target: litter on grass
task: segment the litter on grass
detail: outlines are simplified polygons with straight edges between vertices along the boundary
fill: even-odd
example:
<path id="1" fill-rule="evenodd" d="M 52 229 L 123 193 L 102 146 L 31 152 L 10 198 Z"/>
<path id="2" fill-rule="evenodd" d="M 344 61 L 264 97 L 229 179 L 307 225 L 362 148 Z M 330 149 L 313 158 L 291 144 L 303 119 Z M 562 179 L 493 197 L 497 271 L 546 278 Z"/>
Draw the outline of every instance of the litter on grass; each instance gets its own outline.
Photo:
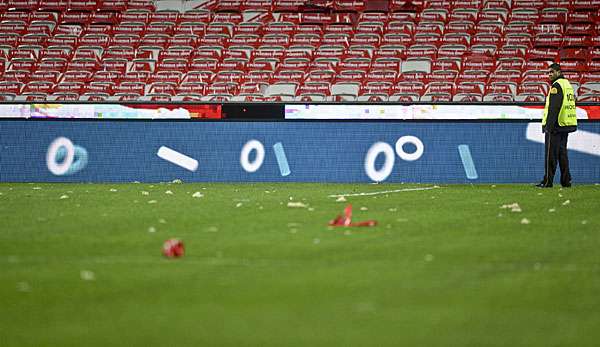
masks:
<path id="1" fill-rule="evenodd" d="M 166 190 L 168 191 L 165 191 L 165 194 L 171 195 L 174 193 L 170 190 Z"/>
<path id="2" fill-rule="evenodd" d="M 510 204 L 506 204 L 501 206 L 502 209 L 511 209 L 511 212 L 522 212 L 522 210 L 518 203 L 514 202 L 516 203 Z"/>
<path id="3" fill-rule="evenodd" d="M 177 258 L 183 256 L 185 252 L 183 243 L 181 240 L 173 238 L 174 239 L 169 239 L 164 242 L 162 250 L 163 255 L 168 258 Z"/>
<path id="4" fill-rule="evenodd" d="M 521 224 L 530 224 L 530 220 L 526 218 L 524 218 L 521 220 Z"/>
<path id="5" fill-rule="evenodd" d="M 570 200 L 567 200 L 563 202 L 562 205 L 564 206 L 570 204 Z"/>
<path id="6" fill-rule="evenodd" d="M 347 201 L 345 197 L 343 196 L 341 196 L 337 198 L 336 201 L 337 202 L 345 202 Z"/>
<path id="7" fill-rule="evenodd" d="M 360 222 L 352 223 L 352 205 L 348 204 L 344 211 L 344 216 L 339 215 L 334 219 L 329 222 L 329 226 L 346 226 L 344 227 L 353 226 L 377 226 L 377 220 L 368 220 Z"/>
<path id="8" fill-rule="evenodd" d="M 196 198 L 200 198 L 204 196 L 201 192 L 198 191 L 196 192 L 193 194 L 192 193 L 192 197 Z"/>
<path id="9" fill-rule="evenodd" d="M 301 202 L 288 202 L 287 205 L 287 207 L 298 208 L 305 208 L 309 206 Z"/>
<path id="10" fill-rule="evenodd" d="M 93 281 L 96 279 L 95 276 L 94 272 L 87 270 L 81 270 L 80 273 L 80 278 L 85 281 Z"/>
<path id="11" fill-rule="evenodd" d="M 70 197 L 67 195 L 61 195 L 59 199 L 67 199 Z"/>
<path id="12" fill-rule="evenodd" d="M 26 282 L 18 282 L 16 286 L 17 291 L 22 292 L 30 292 L 31 290 L 31 286 Z"/>

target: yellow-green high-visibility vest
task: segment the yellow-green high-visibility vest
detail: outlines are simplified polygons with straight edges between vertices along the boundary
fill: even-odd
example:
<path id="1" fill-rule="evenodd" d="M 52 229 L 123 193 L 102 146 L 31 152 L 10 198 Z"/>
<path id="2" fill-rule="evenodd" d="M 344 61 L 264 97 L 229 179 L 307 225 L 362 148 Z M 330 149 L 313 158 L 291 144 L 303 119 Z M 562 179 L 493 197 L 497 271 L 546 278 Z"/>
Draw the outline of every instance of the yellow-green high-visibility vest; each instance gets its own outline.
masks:
<path id="1" fill-rule="evenodd" d="M 559 126 L 576 126 L 577 124 L 576 109 L 574 92 L 573 88 L 568 80 L 563 78 L 560 78 L 554 82 L 558 82 L 563 92 L 563 100 L 559 115 L 558 116 L 558 122 Z M 542 125 L 545 125 L 547 118 L 551 92 L 546 97 L 545 107 L 542 121 Z"/>

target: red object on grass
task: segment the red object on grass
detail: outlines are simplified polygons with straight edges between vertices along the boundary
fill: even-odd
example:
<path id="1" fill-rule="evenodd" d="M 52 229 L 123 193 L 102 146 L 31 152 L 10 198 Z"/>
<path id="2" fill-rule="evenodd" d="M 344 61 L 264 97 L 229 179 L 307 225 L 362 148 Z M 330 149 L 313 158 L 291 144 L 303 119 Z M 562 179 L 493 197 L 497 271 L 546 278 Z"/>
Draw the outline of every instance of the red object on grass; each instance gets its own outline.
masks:
<path id="1" fill-rule="evenodd" d="M 163 245 L 162 251 L 163 255 L 169 258 L 175 258 L 180 257 L 184 255 L 184 246 L 182 242 L 178 239 L 170 239 L 166 241 L 165 241 Z"/>
<path id="2" fill-rule="evenodd" d="M 335 219 L 330 221 L 329 224 L 331 226 L 377 226 L 377 220 L 369 220 L 360 222 L 352 223 L 352 205 L 348 204 L 344 211 L 344 216 L 338 215 Z"/>

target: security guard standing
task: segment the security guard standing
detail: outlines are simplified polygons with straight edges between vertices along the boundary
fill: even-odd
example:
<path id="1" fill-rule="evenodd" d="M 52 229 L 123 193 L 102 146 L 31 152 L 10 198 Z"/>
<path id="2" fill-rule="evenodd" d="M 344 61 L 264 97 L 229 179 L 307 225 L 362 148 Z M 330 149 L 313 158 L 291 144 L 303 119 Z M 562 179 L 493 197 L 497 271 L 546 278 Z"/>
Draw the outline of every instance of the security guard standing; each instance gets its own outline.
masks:
<path id="1" fill-rule="evenodd" d="M 543 188 L 552 187 L 557 164 L 560 166 L 561 176 L 560 182 L 563 187 L 571 187 L 571 178 L 568 159 L 567 144 L 569 133 L 577 130 L 577 122 L 574 90 L 570 83 L 562 74 L 560 64 L 554 63 L 550 65 L 548 72 L 551 83 L 551 87 L 546 100 L 542 123 L 542 129 L 545 134 L 545 172 L 543 180 L 537 186 Z"/>

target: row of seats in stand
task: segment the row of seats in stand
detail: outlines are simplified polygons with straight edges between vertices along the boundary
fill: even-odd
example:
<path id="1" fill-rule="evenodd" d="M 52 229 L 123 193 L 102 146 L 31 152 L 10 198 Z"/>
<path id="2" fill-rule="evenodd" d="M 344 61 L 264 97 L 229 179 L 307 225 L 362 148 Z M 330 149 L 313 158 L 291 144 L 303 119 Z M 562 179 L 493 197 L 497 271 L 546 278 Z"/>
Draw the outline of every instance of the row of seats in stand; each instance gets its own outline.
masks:
<path id="1" fill-rule="evenodd" d="M 441 8 L 445 9 L 462 8 L 476 8 L 495 7 L 513 9 L 534 7 L 539 8 L 549 7 L 560 8 L 577 11 L 590 11 L 597 10 L 597 1 L 591 0 L 390 0 L 385 2 L 379 1 L 375 8 L 390 11 L 418 11 L 429 8 Z M 248 10 L 263 11 L 296 11 L 300 9 L 304 11 L 356 11 L 360 12 L 374 8 L 371 3 L 376 1 L 355 0 L 222 0 L 197 1 L 196 6 L 215 11 L 244 11 Z M 155 1 L 149 0 L 1 0 L 0 5 L 0 10 L 11 8 L 16 8 L 33 10 L 39 8 L 61 10 L 68 8 L 93 11 L 100 9 L 110 8 L 121 11 L 130 8 L 155 10 L 157 6 Z M 174 0 L 174 4 L 181 3 Z"/>
<path id="2" fill-rule="evenodd" d="M 479 77 L 474 69 L 472 74 L 462 74 L 452 79 L 453 71 L 442 71 L 435 76 L 426 77 L 418 73 L 407 73 L 395 78 L 390 71 L 381 71 L 373 74 L 372 79 L 368 80 L 336 78 L 330 81 L 308 78 L 303 81 L 282 80 L 275 82 L 257 74 L 248 76 L 225 79 L 220 81 L 206 82 L 202 80 L 202 73 L 173 73 L 158 78 L 141 73 L 128 73 L 122 76 L 117 73 L 98 73 L 93 76 L 87 71 L 69 73 L 59 84 L 46 81 L 33 81 L 26 83 L 11 81 L 0 82 L 0 94 L 4 100 L 40 101 L 45 100 L 116 100 L 120 101 L 151 100 L 163 101 L 176 100 L 209 101 L 297 101 L 460 101 L 478 102 L 483 101 L 510 102 L 516 101 L 543 102 L 549 87 L 545 79 L 545 71 L 541 71 L 518 83 L 510 79 L 510 75 L 503 75 L 487 79 Z M 572 78 L 572 83 L 576 89 L 578 101 L 597 101 L 600 96 L 600 73 L 594 73 L 583 84 Z"/>
<path id="3" fill-rule="evenodd" d="M 469 44 L 489 43 L 496 44 L 509 41 L 530 46 L 560 46 L 571 43 L 562 37 L 570 38 L 573 45 L 583 45 L 576 38 L 593 43 L 600 29 L 597 19 L 600 14 L 586 15 L 587 21 L 549 22 L 539 20 L 520 19 L 506 22 L 501 16 L 491 19 L 455 19 L 447 22 L 429 19 L 415 20 L 409 17 L 402 19 L 389 19 L 385 13 L 383 19 L 373 15 L 357 22 L 350 19 L 345 22 L 322 23 L 308 20 L 299 14 L 292 14 L 241 22 L 213 18 L 212 22 L 206 23 L 194 18 L 197 12 L 202 16 L 206 12 L 197 10 L 188 11 L 184 21 L 177 11 L 159 11 L 152 13 L 147 11 L 133 10 L 127 16 L 116 14 L 109 18 L 101 17 L 94 20 L 87 17 L 58 15 L 53 12 L 41 12 L 7 11 L 0 16 L 0 45 L 33 43 L 67 44 L 75 48 L 79 45 L 92 43 L 90 35 L 97 35 L 99 45 L 110 44 L 110 40 L 128 35 L 133 45 L 146 44 L 168 45 L 173 37 L 186 37 L 188 44 L 211 44 L 227 46 L 234 44 L 260 45 L 268 43 L 284 45 L 304 43 L 350 45 L 352 40 L 358 43 L 375 45 L 396 43 L 406 46 L 416 43 L 446 43 Z M 477 37 L 483 36 L 484 42 L 478 42 Z"/>

